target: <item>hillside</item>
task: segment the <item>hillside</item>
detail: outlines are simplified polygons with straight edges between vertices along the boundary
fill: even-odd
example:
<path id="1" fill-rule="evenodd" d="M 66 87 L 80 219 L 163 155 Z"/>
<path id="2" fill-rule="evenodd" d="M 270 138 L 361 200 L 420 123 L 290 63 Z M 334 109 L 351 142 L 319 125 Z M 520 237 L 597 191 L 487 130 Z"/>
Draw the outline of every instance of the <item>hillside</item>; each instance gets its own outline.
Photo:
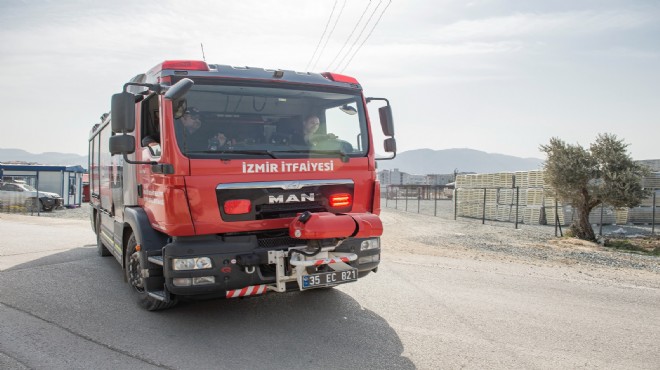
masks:
<path id="1" fill-rule="evenodd" d="M 0 148 L 0 162 L 17 161 L 48 165 L 79 165 L 84 168 L 88 168 L 88 161 L 87 156 L 70 153 L 47 152 L 38 154 L 34 154 L 20 149 L 4 149 Z"/>
<path id="2" fill-rule="evenodd" d="M 395 169 L 412 174 L 444 174 L 453 173 L 455 169 L 461 172 L 489 173 L 534 170 L 542 168 L 543 160 L 538 158 L 523 158 L 501 154 L 489 153 L 472 149 L 448 149 L 442 150 L 420 149 L 407 151 L 399 153 L 395 159 L 387 161 L 378 161 L 378 170 Z"/>
<path id="3" fill-rule="evenodd" d="M 398 168 L 400 171 L 412 174 L 443 174 L 452 173 L 456 169 L 461 172 L 468 172 L 485 173 L 532 170 L 541 168 L 543 160 L 536 158 L 525 158 L 491 153 L 470 149 L 448 149 L 442 150 L 418 149 L 399 153 L 395 159 L 390 161 L 378 161 L 378 170 Z M 35 154 L 19 149 L 0 149 L 0 162 L 19 161 L 49 165 L 80 165 L 85 169 L 88 165 L 87 156 L 69 153 L 50 152 Z"/>

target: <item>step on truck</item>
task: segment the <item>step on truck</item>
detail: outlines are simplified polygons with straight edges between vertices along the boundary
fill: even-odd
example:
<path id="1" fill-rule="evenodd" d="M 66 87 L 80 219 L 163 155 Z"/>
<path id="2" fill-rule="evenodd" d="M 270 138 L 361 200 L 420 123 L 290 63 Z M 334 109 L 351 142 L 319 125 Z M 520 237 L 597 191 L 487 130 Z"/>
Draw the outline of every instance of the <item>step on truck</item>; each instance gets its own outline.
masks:
<path id="1" fill-rule="evenodd" d="M 379 147 L 391 160 L 396 154 L 392 113 L 388 99 L 364 97 L 362 87 L 355 78 L 333 73 L 315 73 L 209 64 L 203 61 L 168 60 L 126 82 L 121 93 L 112 96 L 111 109 L 92 130 L 89 138 L 90 216 L 100 256 L 114 256 L 124 269 L 124 275 L 139 304 L 149 311 L 172 307 L 178 300 L 246 297 L 268 293 L 332 287 L 358 280 L 379 268 L 381 246 L 380 189 L 376 172 L 375 128 L 383 141 Z M 380 126 L 369 119 L 368 103 L 376 113 Z"/>

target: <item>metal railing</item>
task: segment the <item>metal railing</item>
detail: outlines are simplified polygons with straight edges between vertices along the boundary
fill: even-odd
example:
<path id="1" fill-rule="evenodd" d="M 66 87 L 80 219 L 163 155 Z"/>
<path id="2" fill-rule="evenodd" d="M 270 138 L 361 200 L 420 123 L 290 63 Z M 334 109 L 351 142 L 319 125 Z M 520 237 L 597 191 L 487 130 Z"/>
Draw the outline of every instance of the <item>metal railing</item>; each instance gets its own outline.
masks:
<path id="1" fill-rule="evenodd" d="M 382 195 L 381 204 L 388 208 L 454 220 L 460 217 L 466 219 L 478 219 L 484 225 L 487 221 L 491 224 L 510 223 L 517 229 L 522 224 L 531 225 L 554 226 L 554 232 L 557 237 L 563 235 L 563 227 L 570 225 L 577 212 L 569 205 L 560 205 L 555 194 L 546 194 L 544 188 L 531 188 L 521 189 L 521 187 L 452 189 L 446 186 L 437 186 L 389 185 Z M 607 205 L 602 205 L 593 210 L 590 215 L 590 221 L 599 235 L 615 233 L 636 234 L 655 234 L 656 214 L 656 190 L 651 198 L 644 207 L 621 210 Z M 528 202 L 540 194 L 541 200 L 535 199 L 533 205 Z M 622 212 L 623 218 L 619 218 L 618 212 Z"/>

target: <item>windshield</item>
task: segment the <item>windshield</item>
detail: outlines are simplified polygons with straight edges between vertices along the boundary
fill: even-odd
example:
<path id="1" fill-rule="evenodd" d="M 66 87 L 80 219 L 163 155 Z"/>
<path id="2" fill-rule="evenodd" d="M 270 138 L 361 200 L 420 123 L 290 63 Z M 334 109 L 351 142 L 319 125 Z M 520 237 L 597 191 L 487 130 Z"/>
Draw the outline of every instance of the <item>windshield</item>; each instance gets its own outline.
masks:
<path id="1" fill-rule="evenodd" d="M 21 184 L 20 187 L 21 187 L 27 191 L 36 191 L 38 190 L 30 185 L 26 184 Z"/>
<path id="2" fill-rule="evenodd" d="M 365 156 L 367 152 L 368 140 L 365 115 L 360 94 L 351 91 L 319 89 L 313 90 L 303 90 L 299 88 L 276 87 L 260 85 L 204 85 L 197 83 L 185 97 L 173 103 L 177 143 L 182 152 L 192 158 L 232 158 L 241 157 L 292 158 L 338 156 L 343 158 Z"/>

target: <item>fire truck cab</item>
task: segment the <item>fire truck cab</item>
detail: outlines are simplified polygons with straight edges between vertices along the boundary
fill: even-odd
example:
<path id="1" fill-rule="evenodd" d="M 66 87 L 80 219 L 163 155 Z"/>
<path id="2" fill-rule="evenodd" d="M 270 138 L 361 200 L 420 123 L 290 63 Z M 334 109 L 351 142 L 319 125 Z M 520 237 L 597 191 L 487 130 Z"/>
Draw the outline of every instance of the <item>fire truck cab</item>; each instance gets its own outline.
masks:
<path id="1" fill-rule="evenodd" d="M 378 268 L 380 260 L 380 187 L 377 180 L 374 135 L 366 104 L 378 100 L 380 125 L 384 136 L 384 151 L 396 155 L 391 108 L 386 98 L 365 98 L 358 80 L 343 75 L 208 64 L 202 61 L 166 61 L 125 83 L 123 92 L 113 95 L 111 109 L 92 130 L 89 141 L 91 211 L 90 216 L 99 254 L 115 257 L 125 270 L 125 277 L 143 308 L 153 311 L 170 307 L 181 298 L 232 298 L 275 292 L 330 287 L 357 280 Z"/>

